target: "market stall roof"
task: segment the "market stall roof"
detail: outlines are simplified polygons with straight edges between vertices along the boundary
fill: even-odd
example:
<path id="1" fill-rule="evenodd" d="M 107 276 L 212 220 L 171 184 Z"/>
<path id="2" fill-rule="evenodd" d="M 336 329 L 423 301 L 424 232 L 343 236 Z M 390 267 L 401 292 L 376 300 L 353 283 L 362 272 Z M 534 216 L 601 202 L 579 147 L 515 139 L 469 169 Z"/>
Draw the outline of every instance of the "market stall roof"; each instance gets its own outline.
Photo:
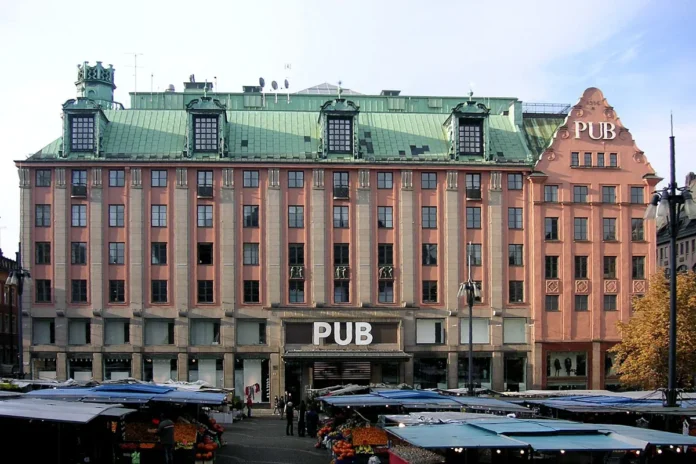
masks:
<path id="1" fill-rule="evenodd" d="M 50 421 L 86 424 L 98 416 L 121 417 L 135 411 L 134 410 L 108 404 L 91 403 L 87 404 L 24 397 L 24 398 L 0 402 L 0 417 L 43 420 Z"/>
<path id="2" fill-rule="evenodd" d="M 620 436 L 616 437 L 611 434 L 603 435 L 605 434 L 596 434 L 576 435 L 540 435 L 517 437 L 516 438 L 526 443 L 536 451 L 546 451 L 550 452 L 563 450 L 568 451 L 601 451 L 624 450 L 643 450 L 645 446 L 626 440 L 622 440 Z"/>
<path id="3" fill-rule="evenodd" d="M 657 446 L 680 446 L 687 445 L 692 446 L 696 445 L 696 437 L 650 429 L 622 425 L 608 424 L 596 425 L 602 431 L 615 433 L 634 440 L 639 440 Z"/>
<path id="4" fill-rule="evenodd" d="M 633 412 L 639 414 L 687 415 L 696 413 L 696 400 L 683 399 L 679 407 L 671 408 L 663 407 L 661 400 L 653 399 L 641 399 L 619 396 L 570 396 L 562 398 L 527 400 L 523 401 L 530 405 L 542 406 L 563 411 L 578 413 L 614 413 Z"/>
<path id="5" fill-rule="evenodd" d="M 460 404 L 465 406 L 470 409 L 481 410 L 492 410 L 509 412 L 530 413 L 529 409 L 523 406 L 493 398 L 481 397 L 464 397 L 454 396 L 453 399 Z"/>
<path id="6" fill-rule="evenodd" d="M 440 411 L 438 412 L 420 412 L 396 415 L 386 415 L 380 416 L 386 422 L 391 422 L 397 424 L 413 425 L 422 424 L 427 424 L 460 423 L 475 418 L 491 418 L 491 414 L 470 413 L 452 412 L 448 411 L 444 412 Z"/>
<path id="7" fill-rule="evenodd" d="M 405 427 L 389 427 L 384 430 L 415 446 L 432 449 L 461 447 L 474 448 L 515 448 L 519 449 L 527 447 L 525 443 L 464 424 L 444 424 L 440 425 L 420 425 Z"/>
<path id="8" fill-rule="evenodd" d="M 408 359 L 413 356 L 403 351 L 349 350 L 288 350 L 282 356 L 287 359 L 343 359 L 347 358 L 360 359 Z"/>
<path id="9" fill-rule="evenodd" d="M 16 391 L 10 391 L 0 390 L 0 400 L 2 400 L 21 397 L 23 393 Z"/>
<path id="10" fill-rule="evenodd" d="M 224 403 L 226 395 L 222 393 L 213 393 L 194 391 L 180 391 L 175 388 L 152 385 L 136 384 L 120 385 L 115 384 L 111 385 L 103 385 L 91 388 L 64 388 L 30 391 L 27 396 L 39 398 L 52 398 L 73 401 L 90 402 L 113 403 L 140 404 L 151 402 L 161 402 L 216 405 Z"/>

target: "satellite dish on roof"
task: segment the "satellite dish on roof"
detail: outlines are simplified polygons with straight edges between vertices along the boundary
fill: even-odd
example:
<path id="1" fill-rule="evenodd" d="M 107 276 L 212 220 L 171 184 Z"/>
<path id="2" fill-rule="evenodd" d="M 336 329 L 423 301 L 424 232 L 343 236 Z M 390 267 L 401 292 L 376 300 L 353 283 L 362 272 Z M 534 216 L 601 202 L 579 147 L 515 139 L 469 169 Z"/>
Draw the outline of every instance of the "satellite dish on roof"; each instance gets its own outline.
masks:
<path id="1" fill-rule="evenodd" d="M 271 85 L 273 89 L 273 90 L 277 90 L 278 89 L 278 85 L 276 81 L 274 81 L 276 80 L 272 81 Z"/>
<path id="2" fill-rule="evenodd" d="M 263 89 L 265 86 L 265 81 L 263 77 L 260 77 L 259 80 L 259 86 Z"/>
<path id="3" fill-rule="evenodd" d="M 285 79 L 284 83 L 285 87 L 285 89 L 289 89 L 289 83 L 288 79 Z"/>

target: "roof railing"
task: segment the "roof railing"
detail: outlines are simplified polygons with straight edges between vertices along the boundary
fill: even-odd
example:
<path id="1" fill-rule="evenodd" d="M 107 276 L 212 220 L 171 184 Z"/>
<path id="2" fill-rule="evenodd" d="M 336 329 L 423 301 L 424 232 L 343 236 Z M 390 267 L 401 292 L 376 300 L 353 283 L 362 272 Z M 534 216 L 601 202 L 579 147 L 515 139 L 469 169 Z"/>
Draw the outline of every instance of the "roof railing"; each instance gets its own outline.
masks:
<path id="1" fill-rule="evenodd" d="M 570 112 L 571 106 L 570 104 L 560 103 L 526 103 L 526 102 L 522 104 L 522 112 L 525 114 L 536 114 L 557 115 L 561 115 L 565 116 Z"/>

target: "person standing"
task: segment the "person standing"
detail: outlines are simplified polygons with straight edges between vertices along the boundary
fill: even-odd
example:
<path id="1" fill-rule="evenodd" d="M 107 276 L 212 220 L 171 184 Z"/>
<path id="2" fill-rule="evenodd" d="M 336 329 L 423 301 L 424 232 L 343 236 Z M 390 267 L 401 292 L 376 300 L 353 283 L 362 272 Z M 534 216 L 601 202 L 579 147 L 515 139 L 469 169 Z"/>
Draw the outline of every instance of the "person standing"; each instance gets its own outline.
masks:
<path id="1" fill-rule="evenodd" d="M 248 418 L 252 418 L 250 417 L 252 416 L 251 411 L 253 403 L 251 396 L 252 395 L 248 395 L 247 398 L 247 402 L 246 402 L 248 413 Z"/>
<path id="2" fill-rule="evenodd" d="M 311 406 L 306 414 L 306 420 L 307 430 L 309 437 L 314 438 L 316 437 L 317 430 L 318 424 L 318 415 L 313 406 Z"/>
<path id="3" fill-rule="evenodd" d="M 285 408 L 285 402 L 282 396 L 281 396 L 278 401 L 278 406 L 280 414 L 280 419 L 282 420 L 284 416 Z"/>
<path id="4" fill-rule="evenodd" d="M 279 414 L 279 399 L 277 395 L 274 398 L 274 408 L 272 414 L 274 415 Z"/>
<path id="5" fill-rule="evenodd" d="M 175 443 L 174 436 L 174 423 L 163 414 L 160 417 L 160 422 L 156 430 L 149 430 L 155 433 L 159 436 L 160 443 L 164 451 L 165 457 L 165 464 L 174 464 L 174 447 Z"/>
<path id="6" fill-rule="evenodd" d="M 294 436 L 293 430 L 294 424 L 294 416 L 293 403 L 289 400 L 285 407 L 286 411 L 286 435 Z"/>
<path id="7" fill-rule="evenodd" d="M 303 437 L 305 436 L 305 420 L 306 406 L 304 401 L 303 399 L 300 403 L 298 414 L 298 436 Z"/>

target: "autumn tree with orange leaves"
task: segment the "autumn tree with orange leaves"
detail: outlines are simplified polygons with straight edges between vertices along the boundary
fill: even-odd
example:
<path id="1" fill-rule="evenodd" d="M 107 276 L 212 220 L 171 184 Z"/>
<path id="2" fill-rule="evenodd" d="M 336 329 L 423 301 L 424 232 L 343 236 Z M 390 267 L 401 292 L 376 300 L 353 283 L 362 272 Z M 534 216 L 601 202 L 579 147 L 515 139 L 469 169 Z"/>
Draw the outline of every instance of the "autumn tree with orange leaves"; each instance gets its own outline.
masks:
<path id="1" fill-rule="evenodd" d="M 622 383 L 625 387 L 649 390 L 666 388 L 668 384 L 669 330 L 669 283 L 663 272 L 657 272 L 650 280 L 648 292 L 642 297 L 633 299 L 634 312 L 631 319 L 626 323 L 618 323 L 623 340 L 609 351 L 616 353 L 616 369 Z M 696 371 L 696 273 L 688 272 L 677 274 L 677 387 L 682 388 L 693 388 Z"/>

